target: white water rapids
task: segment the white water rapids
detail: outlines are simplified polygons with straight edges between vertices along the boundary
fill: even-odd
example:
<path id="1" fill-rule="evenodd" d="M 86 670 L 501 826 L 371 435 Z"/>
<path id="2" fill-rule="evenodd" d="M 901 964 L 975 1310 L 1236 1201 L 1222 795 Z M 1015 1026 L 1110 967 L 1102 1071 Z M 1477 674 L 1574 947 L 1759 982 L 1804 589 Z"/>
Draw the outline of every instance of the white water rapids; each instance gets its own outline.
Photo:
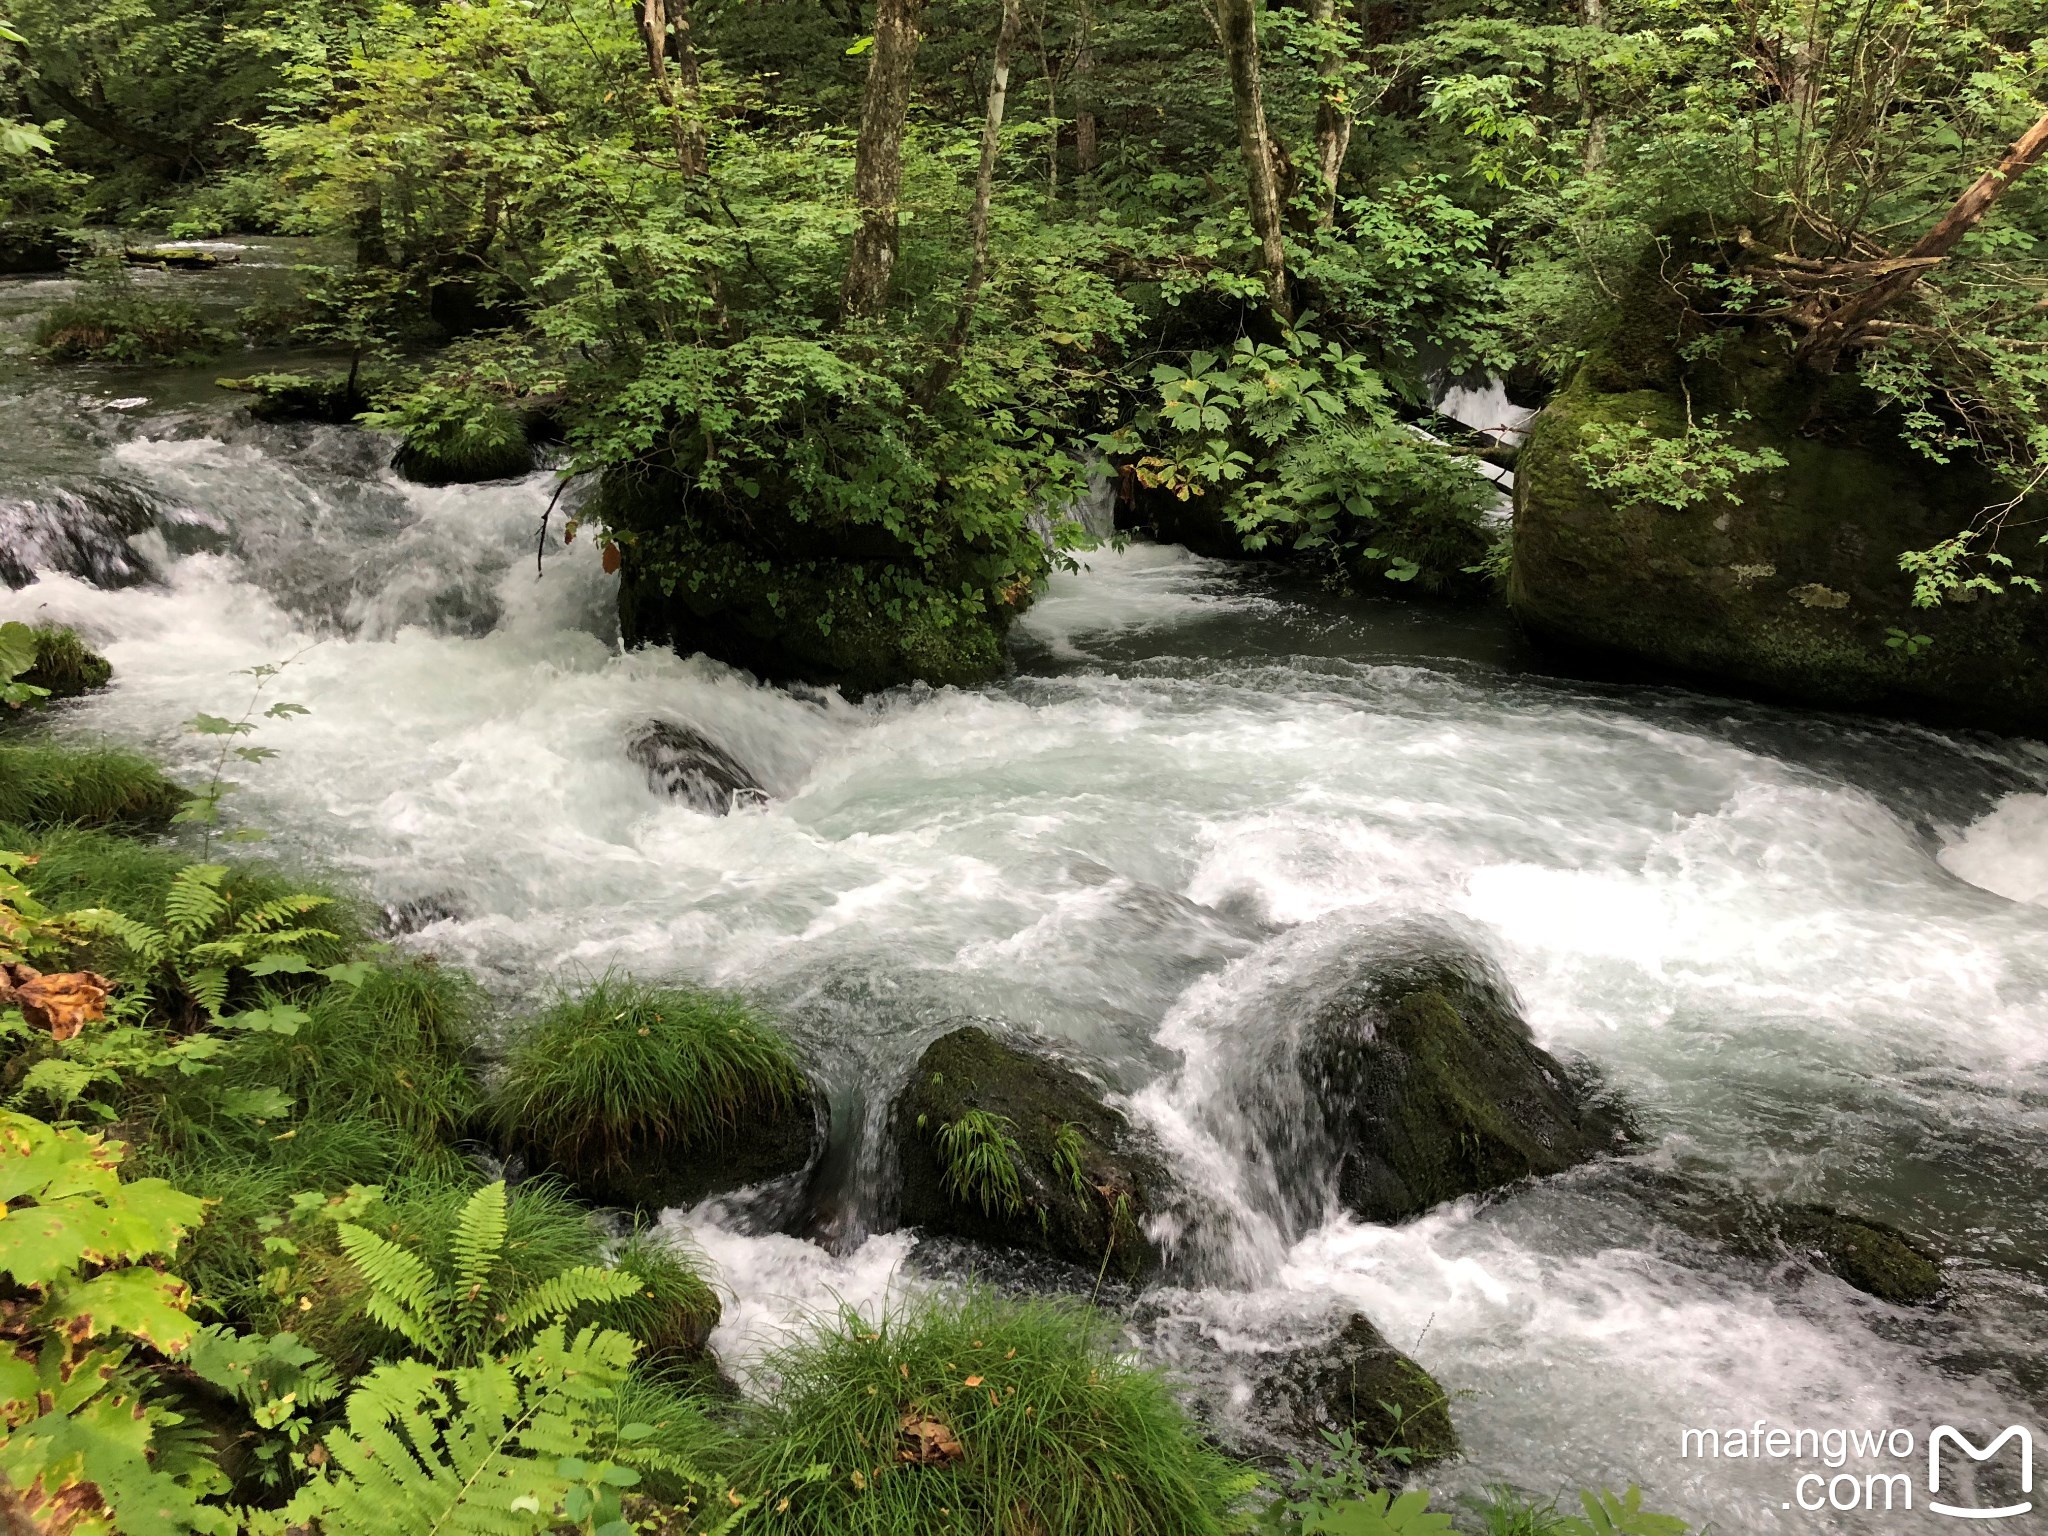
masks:
<path id="1" fill-rule="evenodd" d="M 763 687 L 711 661 L 617 650 L 610 580 L 587 541 L 533 558 L 550 479 L 430 491 L 384 471 L 385 444 L 346 430 L 236 426 L 222 408 L 96 412 L 44 381 L 8 400 L 23 498 L 95 475 L 147 490 L 157 515 L 126 549 L 143 581 L 105 588 L 55 569 L 0 597 L 0 617 L 73 621 L 116 663 L 116 686 L 61 718 L 64 733 L 139 743 L 198 776 L 204 745 L 179 730 L 194 710 L 240 715 L 252 664 L 293 659 L 272 693 L 312 710 L 255 738 L 281 755 L 238 772 L 235 813 L 272 831 L 277 852 L 355 876 L 376 899 L 448 914 L 403 940 L 474 969 L 510 1007 L 548 985 L 616 967 L 749 989 L 775 1006 L 834 1089 L 841 1140 L 874 1123 L 918 1048 L 962 1015 L 996 1015 L 1065 1040 L 1104 1063 L 1210 1199 L 1242 1205 L 1212 1285 L 1153 1297 L 1134 1333 L 1226 1416 L 1250 1360 L 1356 1306 L 1445 1383 L 1469 1453 L 1441 1481 L 1544 1491 L 1641 1481 L 1653 1500 L 1723 1531 L 1808 1531 L 1788 1461 L 1682 1459 L 1681 1428 L 1726 1426 L 2048 1428 L 2047 1332 L 2048 757 L 2032 747 L 1530 675 L 1492 623 L 1327 599 L 1156 546 L 1088 556 L 1022 622 L 1017 677 L 980 690 L 907 690 L 861 704 Z M 1458 924 L 1506 970 L 1543 1045 L 1590 1061 L 1644 1122 L 1638 1165 L 1849 1208 L 1937 1238 L 1955 1258 L 1955 1303 L 1931 1314 L 1890 1308 L 1806 1267 L 1743 1259 L 1668 1224 L 1641 1186 L 1600 1167 L 1385 1229 L 1334 1216 L 1297 1235 L 1264 1218 L 1235 1164 L 1218 1082 L 1293 951 L 1360 919 L 1400 915 Z M 672 1217 L 713 1261 L 729 1307 L 715 1344 L 742 1363 L 800 1311 L 914 1282 L 909 1235 L 870 1235 L 850 1176 L 818 1242 L 730 1230 L 713 1210 Z M 775 800 L 718 820 L 653 795 L 622 743 L 651 717 L 692 722 L 750 766 Z M 1868 1518 L 1870 1530 L 1940 1528 L 1919 1512 Z"/>

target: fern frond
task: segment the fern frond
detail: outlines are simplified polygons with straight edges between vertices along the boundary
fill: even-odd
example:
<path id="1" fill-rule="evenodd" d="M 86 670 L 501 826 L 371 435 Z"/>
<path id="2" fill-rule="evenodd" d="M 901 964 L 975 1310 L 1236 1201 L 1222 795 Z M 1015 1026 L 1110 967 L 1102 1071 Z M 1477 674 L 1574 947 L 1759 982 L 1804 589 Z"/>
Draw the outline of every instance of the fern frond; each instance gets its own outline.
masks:
<path id="1" fill-rule="evenodd" d="M 427 1264 L 410 1250 L 356 1225 L 343 1223 L 336 1232 L 344 1252 L 370 1289 L 364 1307 L 374 1320 L 403 1337 L 414 1346 L 437 1358 L 444 1356 L 450 1345 L 443 1292 L 439 1281 Z"/>
<path id="2" fill-rule="evenodd" d="M 180 980 L 186 991 L 210 1019 L 217 1021 L 226 1001 L 228 988 L 228 973 L 224 967 L 208 967 L 181 974 Z"/>
<path id="3" fill-rule="evenodd" d="M 166 932 L 173 945 L 182 946 L 209 929 L 227 908 L 228 900 L 219 888 L 229 872 L 225 865 L 199 864 L 185 867 L 175 875 L 165 897 Z"/>
<path id="4" fill-rule="evenodd" d="M 453 1236 L 452 1253 L 456 1267 L 453 1291 L 455 1307 L 455 1332 L 458 1338 L 469 1339 L 480 1335 L 491 1311 L 491 1280 L 502 1258 L 507 1232 L 507 1202 L 505 1182 L 500 1179 L 476 1191 L 461 1209 Z"/>
<path id="5" fill-rule="evenodd" d="M 630 1272 L 585 1265 L 565 1269 L 527 1290 L 507 1312 L 495 1335 L 494 1340 L 515 1338 L 540 1323 L 560 1322 L 584 1306 L 625 1299 L 639 1292 L 641 1280 Z"/>
<path id="6" fill-rule="evenodd" d="M 102 908 L 87 908 L 67 915 L 66 920 L 72 926 L 90 932 L 101 933 L 113 938 L 138 959 L 151 966 L 162 964 L 168 952 L 168 938 L 162 931 L 113 910 Z"/>
<path id="7" fill-rule="evenodd" d="M 290 920 L 331 904 L 331 897 L 299 893 L 267 901 L 239 915 L 233 931 L 246 937 L 262 933 Z"/>

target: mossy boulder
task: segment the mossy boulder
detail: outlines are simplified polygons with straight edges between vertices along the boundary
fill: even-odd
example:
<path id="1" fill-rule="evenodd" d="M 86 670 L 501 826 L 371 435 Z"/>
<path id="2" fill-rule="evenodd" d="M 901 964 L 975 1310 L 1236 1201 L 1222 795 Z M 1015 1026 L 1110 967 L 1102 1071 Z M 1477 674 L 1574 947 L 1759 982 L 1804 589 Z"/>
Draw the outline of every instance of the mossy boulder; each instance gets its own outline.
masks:
<path id="1" fill-rule="evenodd" d="M 1510 606 L 1534 636 L 1589 656 L 1809 704 L 1897 712 L 2015 732 L 2048 732 L 2048 597 L 2020 586 L 1919 609 L 1899 557 L 1951 538 L 2011 494 L 1965 457 L 1937 466 L 1901 442 L 1898 414 L 1850 376 L 1818 377 L 1796 365 L 1781 338 L 1703 322 L 1662 301 L 1670 290 L 1647 276 L 1622 304 L 1614 334 L 1595 349 L 1537 418 L 1517 463 Z M 1588 434 L 1639 427 L 1665 440 L 1684 437 L 1687 422 L 1714 421 L 1737 448 L 1782 454 L 1785 467 L 1753 474 L 1682 509 L 1594 488 L 1586 478 Z M 2014 564 L 2001 575 L 2048 580 L 2048 549 L 2025 535 L 1998 544 Z M 2020 508 L 2016 521 L 2039 519 L 2038 510 Z"/>
<path id="2" fill-rule="evenodd" d="M 1363 1314 L 1353 1313 L 1331 1339 L 1292 1352 L 1253 1389 L 1253 1405 L 1260 1415 L 1308 1444 L 1320 1445 L 1323 1430 L 1350 1430 L 1368 1451 L 1406 1449 L 1413 1465 L 1438 1461 L 1457 1455 L 1460 1446 L 1443 1387 L 1416 1362 L 1392 1346 Z"/>
<path id="3" fill-rule="evenodd" d="M 78 697 L 106 686 L 114 670 L 108 660 L 90 648 L 73 629 L 57 626 L 41 626 L 34 630 L 35 660 L 15 681 L 46 689 L 52 699 Z"/>
<path id="4" fill-rule="evenodd" d="M 1301 1066 L 1313 1111 L 1301 1149 L 1336 1159 L 1335 1190 L 1342 1205 L 1366 1221 L 1391 1222 L 1420 1214 L 1441 1203 L 1567 1169 L 1612 1148 L 1626 1133 L 1621 1116 L 1596 1102 L 1556 1059 L 1535 1044 L 1503 979 L 1482 957 L 1424 933 L 1417 948 L 1398 945 L 1364 956 L 1356 970 L 1322 995 L 1303 1034 Z"/>
<path id="5" fill-rule="evenodd" d="M 620 560 L 619 614 L 627 645 L 666 645 L 685 655 L 700 652 L 771 680 L 839 687 L 853 697 L 919 680 L 935 686 L 980 684 L 1000 675 L 1008 664 L 1005 640 L 1010 624 L 1032 596 L 1032 572 L 1014 568 L 998 582 L 1002 596 L 986 601 L 958 594 L 989 589 L 992 572 L 1015 562 L 935 533 L 921 545 L 879 526 L 835 524 L 798 517 L 764 497 L 744 515 L 716 517 L 696 513 L 679 479 L 620 472 L 609 477 L 581 515 L 617 535 Z"/>
<path id="6" fill-rule="evenodd" d="M 970 1024 L 944 1035 L 923 1052 L 892 1108 L 891 1132 L 900 1178 L 897 1215 L 904 1225 L 992 1244 L 1034 1250 L 1088 1268 L 1136 1279 L 1158 1270 L 1163 1256 L 1145 1229 L 1146 1218 L 1165 1209 L 1174 1188 L 1158 1150 L 1118 1112 L 1106 1104 L 1100 1086 L 1041 1047 Z"/>
<path id="7" fill-rule="evenodd" d="M 76 229 L 32 217 L 0 219 L 0 275 L 23 275 L 61 272 L 77 255 L 81 247 Z"/>

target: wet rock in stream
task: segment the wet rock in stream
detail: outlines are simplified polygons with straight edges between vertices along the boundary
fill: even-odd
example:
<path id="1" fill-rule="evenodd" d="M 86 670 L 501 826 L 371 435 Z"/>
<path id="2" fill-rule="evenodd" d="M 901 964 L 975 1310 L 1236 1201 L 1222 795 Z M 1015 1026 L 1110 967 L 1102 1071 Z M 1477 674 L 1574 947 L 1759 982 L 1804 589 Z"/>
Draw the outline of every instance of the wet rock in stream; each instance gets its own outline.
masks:
<path id="1" fill-rule="evenodd" d="M 1362 1313 L 1352 1313 L 1332 1338 L 1275 1356 L 1252 1396 L 1253 1411 L 1303 1442 L 1315 1445 L 1324 1430 L 1350 1430 L 1365 1451 L 1405 1451 L 1413 1464 L 1443 1460 L 1458 1453 L 1459 1443 L 1445 1391 L 1427 1371 L 1389 1343 Z"/>
<path id="2" fill-rule="evenodd" d="M 900 1177 L 898 1213 L 903 1226 L 1037 1252 L 1129 1280 L 1157 1270 L 1162 1257 L 1144 1224 L 1171 1199 L 1173 1179 L 1152 1143 L 1104 1101 L 1102 1090 L 1082 1074 L 1035 1045 L 999 1037 L 983 1026 L 964 1026 L 941 1037 L 923 1052 L 892 1109 L 891 1131 Z"/>
<path id="3" fill-rule="evenodd" d="M 747 769 L 729 753 L 691 725 L 655 719 L 635 730 L 627 740 L 627 754 L 644 768 L 651 789 L 710 815 L 723 816 L 738 806 L 766 801 L 769 797 Z"/>

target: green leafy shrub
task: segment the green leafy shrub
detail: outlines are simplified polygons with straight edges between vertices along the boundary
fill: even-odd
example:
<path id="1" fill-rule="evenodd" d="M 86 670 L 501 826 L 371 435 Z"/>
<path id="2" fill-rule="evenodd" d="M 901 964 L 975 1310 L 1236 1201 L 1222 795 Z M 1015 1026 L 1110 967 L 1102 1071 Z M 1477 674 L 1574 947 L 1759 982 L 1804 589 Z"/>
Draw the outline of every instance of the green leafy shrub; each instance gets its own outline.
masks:
<path id="1" fill-rule="evenodd" d="M 807 1086 L 787 1043 L 735 997 L 701 990 L 654 987 L 610 974 L 579 995 L 567 995 L 528 1024 L 512 1048 L 490 1112 L 501 1138 L 581 1185 L 598 1186 L 633 1175 L 637 1164 L 683 1154 L 733 1149 L 747 1138 L 761 1118 L 784 1116 L 806 1100 Z"/>
<path id="2" fill-rule="evenodd" d="M 1597 422 L 1582 427 L 1579 463 L 1588 484 L 1625 506 L 1660 506 L 1677 512 L 1712 499 L 1739 506 L 1738 482 L 1786 467 L 1788 460 L 1769 445 L 1752 450 L 1739 446 L 1713 416 L 1696 423 L 1688 420 L 1681 435 L 1665 436 L 1638 422 Z M 1735 411 L 1728 418 L 1736 423 L 1747 419 L 1747 412 Z"/>
<path id="3" fill-rule="evenodd" d="M 429 379 L 361 418 L 365 426 L 400 432 L 402 441 L 393 465 L 404 478 L 431 485 L 476 482 L 525 475 L 535 464 L 524 423 L 500 395 L 472 382 Z"/>
<path id="4" fill-rule="evenodd" d="M 116 748 L 79 748 L 46 742 L 0 744 L 0 822 L 30 829 L 65 827 L 130 827 L 161 830 L 186 800 L 185 792 L 162 775 L 155 765 L 139 755 Z"/>
<path id="5" fill-rule="evenodd" d="M 762 1531 L 803 1533 L 1034 1530 L 1048 1536 L 1120 1536 L 1137 1529 L 1163 1536 L 1227 1532 L 1242 1526 L 1240 1505 L 1259 1479 L 1209 1446 L 1192 1428 L 1164 1380 L 1117 1353 L 1112 1326 L 1086 1307 L 1049 1302 L 1014 1304 L 971 1293 L 921 1302 L 874 1322 L 848 1311 L 769 1363 L 781 1385 L 772 1405 L 755 1409 L 742 1434 L 738 1482 L 765 1495 L 756 1524 Z"/>

